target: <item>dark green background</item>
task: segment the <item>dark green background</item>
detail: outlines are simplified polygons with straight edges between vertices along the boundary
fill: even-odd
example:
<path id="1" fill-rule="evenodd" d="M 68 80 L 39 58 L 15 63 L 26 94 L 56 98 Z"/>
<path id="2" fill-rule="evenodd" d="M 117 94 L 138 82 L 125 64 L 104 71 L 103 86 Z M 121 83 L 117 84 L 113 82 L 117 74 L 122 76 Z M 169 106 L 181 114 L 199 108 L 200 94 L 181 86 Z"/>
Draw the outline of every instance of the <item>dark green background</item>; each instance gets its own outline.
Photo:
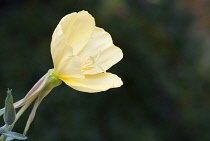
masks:
<path id="1" fill-rule="evenodd" d="M 179 0 L 61 0 L 56 1 L 44 0 L 30 0 L 26 1 L 12 0 L 0 0 L 0 106 L 3 107 L 7 88 L 12 88 L 15 101 L 21 99 L 30 89 L 47 71 L 53 67 L 50 52 L 50 48 L 51 36 L 57 24 L 63 16 L 72 12 L 77 12 L 82 10 L 86 10 L 94 16 L 98 27 L 102 27 L 111 34 L 115 45 L 119 46 L 124 51 L 124 56 L 123 60 L 109 70 L 121 77 L 124 83 L 122 87 L 95 94 L 88 94 L 77 91 L 63 84 L 55 89 L 48 95 L 39 108 L 37 112 L 36 117 L 27 135 L 29 137 L 28 141 L 210 141 L 210 135 L 210 67 L 208 49 L 208 44 L 204 43 L 203 37 L 197 36 L 198 32 L 195 23 L 195 18 L 182 8 Z M 14 131 L 23 132 L 30 108 L 17 123 Z M 0 122 L 3 126 L 3 119 Z"/>

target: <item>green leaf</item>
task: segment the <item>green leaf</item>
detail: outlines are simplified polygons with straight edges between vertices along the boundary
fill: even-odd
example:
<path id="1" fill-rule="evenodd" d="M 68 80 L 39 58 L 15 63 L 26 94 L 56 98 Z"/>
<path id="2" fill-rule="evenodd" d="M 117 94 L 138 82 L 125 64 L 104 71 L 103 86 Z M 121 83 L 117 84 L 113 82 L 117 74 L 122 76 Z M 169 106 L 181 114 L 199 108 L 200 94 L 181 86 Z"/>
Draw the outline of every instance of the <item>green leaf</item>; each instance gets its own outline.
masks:
<path id="1" fill-rule="evenodd" d="M 10 141 L 14 140 L 14 138 L 8 137 L 7 136 L 6 141 Z"/>
<path id="2" fill-rule="evenodd" d="M 13 99 L 11 91 L 13 91 L 8 89 L 7 94 L 7 96 L 5 102 L 5 108 L 4 117 L 4 121 L 7 125 L 11 125 L 15 120 L 16 114 L 15 109 L 13 103 Z"/>
<path id="3" fill-rule="evenodd" d="M 4 114 L 5 110 L 5 108 L 2 108 L 0 111 L 0 116 L 2 116 Z"/>
<path id="4" fill-rule="evenodd" d="M 0 129 L 0 134 L 4 132 L 4 130 L 1 126 Z"/>
<path id="5" fill-rule="evenodd" d="M 19 140 L 25 140 L 28 138 L 22 134 L 14 132 L 8 131 L 9 132 L 5 132 L 1 134 L 8 136 L 7 137 L 13 138 Z"/>

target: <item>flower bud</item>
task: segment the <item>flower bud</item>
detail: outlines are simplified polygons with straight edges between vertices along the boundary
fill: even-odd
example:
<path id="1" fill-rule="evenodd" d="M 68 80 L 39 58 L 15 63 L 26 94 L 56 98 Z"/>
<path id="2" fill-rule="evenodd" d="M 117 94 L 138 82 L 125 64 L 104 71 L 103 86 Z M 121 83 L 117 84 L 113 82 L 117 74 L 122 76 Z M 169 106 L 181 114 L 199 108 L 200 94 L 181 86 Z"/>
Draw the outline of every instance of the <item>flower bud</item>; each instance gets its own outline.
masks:
<path id="1" fill-rule="evenodd" d="M 7 96 L 5 102 L 5 110 L 4 115 L 3 119 L 4 117 L 4 121 L 7 125 L 11 125 L 15 120 L 16 114 L 13 104 L 13 99 L 12 94 L 11 92 L 13 91 L 8 89 L 7 94 Z"/>

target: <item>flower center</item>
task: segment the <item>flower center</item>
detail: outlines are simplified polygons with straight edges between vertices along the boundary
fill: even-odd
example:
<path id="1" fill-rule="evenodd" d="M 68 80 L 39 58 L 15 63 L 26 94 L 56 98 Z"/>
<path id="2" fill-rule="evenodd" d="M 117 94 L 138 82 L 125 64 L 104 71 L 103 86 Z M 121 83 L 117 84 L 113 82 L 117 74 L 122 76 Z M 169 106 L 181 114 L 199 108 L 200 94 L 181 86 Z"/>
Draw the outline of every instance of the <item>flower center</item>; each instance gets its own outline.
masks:
<path id="1" fill-rule="evenodd" d="M 106 71 L 98 64 L 98 60 L 101 54 L 100 50 L 99 52 L 96 58 L 95 58 L 91 56 L 88 57 L 84 62 L 82 66 L 82 73 L 83 73 L 88 70 L 95 69 L 96 69 L 96 70 L 98 73 L 100 69 L 103 73 L 104 72 Z"/>

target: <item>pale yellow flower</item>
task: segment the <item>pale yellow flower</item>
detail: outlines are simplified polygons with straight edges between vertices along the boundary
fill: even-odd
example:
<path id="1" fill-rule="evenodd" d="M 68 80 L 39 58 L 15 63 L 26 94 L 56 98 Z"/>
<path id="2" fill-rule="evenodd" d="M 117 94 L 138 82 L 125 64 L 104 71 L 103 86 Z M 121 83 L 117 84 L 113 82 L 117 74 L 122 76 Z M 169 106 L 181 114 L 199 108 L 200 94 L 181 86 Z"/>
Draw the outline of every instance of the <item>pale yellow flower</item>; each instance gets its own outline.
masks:
<path id="1" fill-rule="evenodd" d="M 120 87 L 123 84 L 121 80 L 117 75 L 110 73 L 106 72 L 108 69 L 118 62 L 123 58 L 123 54 L 120 48 L 116 47 L 113 43 L 111 36 L 104 29 L 96 27 L 94 18 L 86 11 L 82 11 L 77 13 L 75 12 L 65 16 L 61 20 L 57 26 L 53 34 L 52 38 L 51 47 L 51 51 L 54 67 L 54 75 L 61 80 L 71 87 L 77 90 L 90 93 L 104 91 L 110 88 Z"/>

